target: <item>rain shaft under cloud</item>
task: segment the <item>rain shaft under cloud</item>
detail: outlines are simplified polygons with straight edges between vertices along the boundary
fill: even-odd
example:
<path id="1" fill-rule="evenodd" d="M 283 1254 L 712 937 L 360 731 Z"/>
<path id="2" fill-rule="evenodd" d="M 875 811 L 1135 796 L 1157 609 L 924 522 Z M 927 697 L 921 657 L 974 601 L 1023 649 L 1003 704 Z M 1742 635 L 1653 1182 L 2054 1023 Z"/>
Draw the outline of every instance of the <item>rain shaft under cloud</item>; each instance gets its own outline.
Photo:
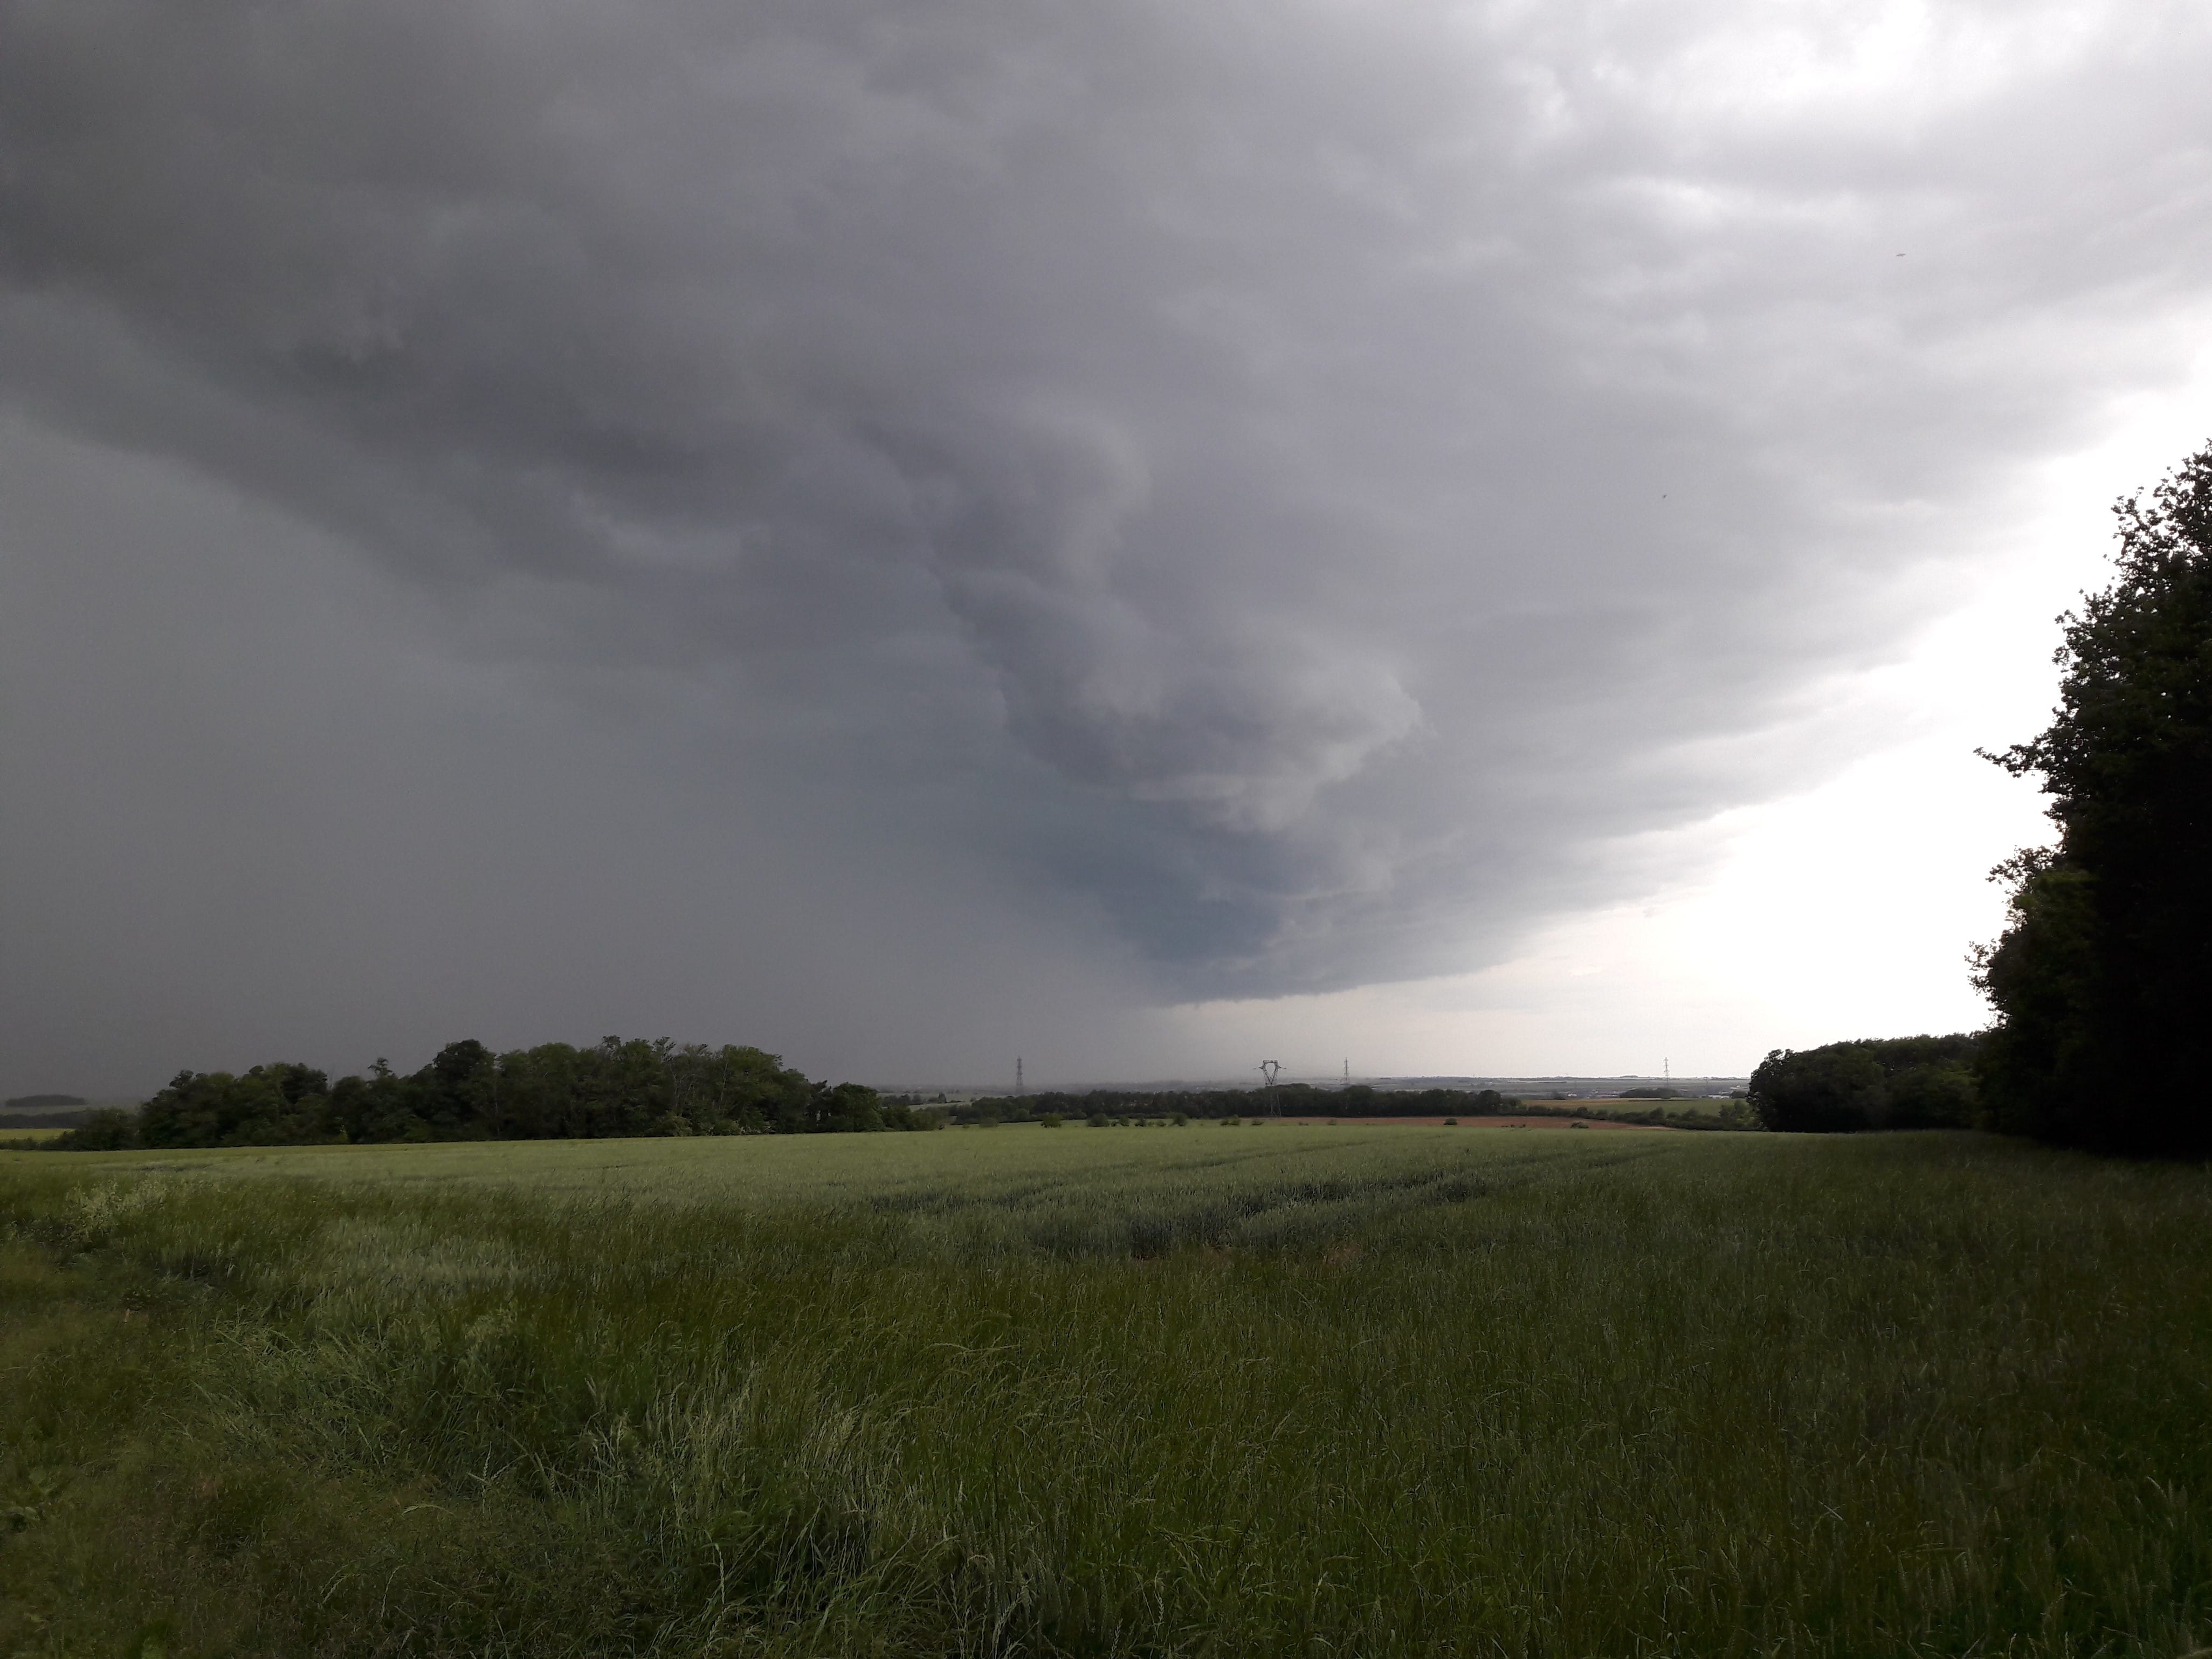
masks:
<path id="1" fill-rule="evenodd" d="M 1923 616 L 1912 576 L 1931 561 L 1990 559 L 1985 530 L 2021 468 L 2088 439 L 2110 400 L 2166 374 L 2212 269 L 2203 13 L 2152 5 L 1179 6 L 856 1 L 648 6 L 3 0 L 0 21 L 0 381 L 27 427 L 154 456 L 326 534 L 426 604 L 418 643 L 459 663 L 514 667 L 556 711 L 625 684 L 685 782 L 667 809 L 730 822 L 727 867 L 695 836 L 696 874 L 793 890 L 793 917 L 836 909 L 882 848 L 1054 923 L 1137 1000 L 1322 989 L 1480 965 L 1535 919 L 1632 889 L 1623 841 L 1804 784 L 1879 736 L 1822 708 L 1838 677 L 1896 653 Z M 755 811 L 766 796 L 829 802 L 846 855 L 820 858 L 820 827 Z M 530 847 L 544 806 L 522 801 L 468 830 Z"/>

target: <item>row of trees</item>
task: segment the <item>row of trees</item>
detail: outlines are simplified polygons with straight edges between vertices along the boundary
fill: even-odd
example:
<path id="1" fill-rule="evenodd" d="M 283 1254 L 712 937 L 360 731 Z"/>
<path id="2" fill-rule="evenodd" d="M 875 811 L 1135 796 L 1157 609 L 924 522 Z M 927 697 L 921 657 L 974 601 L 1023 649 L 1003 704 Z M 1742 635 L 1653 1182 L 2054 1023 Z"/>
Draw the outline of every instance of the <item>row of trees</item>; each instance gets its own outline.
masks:
<path id="1" fill-rule="evenodd" d="M 953 1121 L 963 1123 L 1020 1122 L 1051 1116 L 1058 1119 L 1182 1117 L 1206 1120 L 1272 1115 L 1334 1117 L 1341 1119 L 1458 1115 L 1480 1115 L 1522 1109 L 1519 1101 L 1494 1091 L 1382 1091 L 1362 1084 L 1329 1091 L 1303 1084 L 1284 1084 L 1272 1088 L 1178 1091 L 1095 1090 L 1080 1093 L 1046 1091 L 1014 1097 L 981 1097 L 953 1111 Z"/>
<path id="2" fill-rule="evenodd" d="M 759 1048 L 608 1037 L 591 1048 L 551 1043 L 498 1054 L 473 1039 L 450 1043 L 417 1072 L 401 1076 L 380 1060 L 368 1075 L 337 1079 L 304 1065 L 279 1061 L 240 1073 L 184 1072 L 134 1113 L 101 1112 L 52 1145 L 78 1150 L 706 1134 L 854 1132 L 941 1127 L 940 1115 L 890 1102 L 861 1085 L 814 1082 Z"/>
<path id="3" fill-rule="evenodd" d="M 1046 1091 L 1014 1097 L 984 1097 L 951 1109 L 951 1121 L 964 1124 L 1139 1118 L 1220 1120 L 1276 1115 L 1352 1121 L 1389 1117 L 1476 1117 L 1507 1114 L 1572 1118 L 1595 1116 L 1653 1122 L 1676 1121 L 1656 1101 L 1656 1091 L 1644 1091 L 1656 1103 L 1647 1111 L 1632 1114 L 1614 1109 L 1595 1112 L 1577 1103 L 1556 1101 L 1530 1102 L 1492 1090 L 1382 1090 L 1360 1084 L 1331 1090 L 1303 1084 L 1286 1084 L 1270 1088 L 1178 1091 L 1095 1090 L 1084 1092 Z M 1733 1115 L 1714 1120 L 1685 1113 L 1686 1121 L 1735 1123 Z"/>

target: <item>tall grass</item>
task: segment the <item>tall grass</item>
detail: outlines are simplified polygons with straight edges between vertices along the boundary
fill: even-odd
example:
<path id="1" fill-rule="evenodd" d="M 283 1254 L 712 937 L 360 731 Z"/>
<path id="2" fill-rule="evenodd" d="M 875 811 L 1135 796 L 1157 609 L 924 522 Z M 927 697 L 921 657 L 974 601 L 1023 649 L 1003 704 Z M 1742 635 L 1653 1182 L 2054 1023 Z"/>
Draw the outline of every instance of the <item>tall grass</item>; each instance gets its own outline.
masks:
<path id="1" fill-rule="evenodd" d="M 2179 1655 L 2212 1640 L 2212 1180 L 2202 1170 L 2103 1164 L 1960 1135 L 1845 1139 L 1273 1127 L 1238 1131 L 975 1131 L 941 1135 L 0 1159 L 2 1364 L 14 1397 L 0 1501 L 26 1515 L 0 1545 L 0 1649 L 157 1640 L 166 1652 Z"/>

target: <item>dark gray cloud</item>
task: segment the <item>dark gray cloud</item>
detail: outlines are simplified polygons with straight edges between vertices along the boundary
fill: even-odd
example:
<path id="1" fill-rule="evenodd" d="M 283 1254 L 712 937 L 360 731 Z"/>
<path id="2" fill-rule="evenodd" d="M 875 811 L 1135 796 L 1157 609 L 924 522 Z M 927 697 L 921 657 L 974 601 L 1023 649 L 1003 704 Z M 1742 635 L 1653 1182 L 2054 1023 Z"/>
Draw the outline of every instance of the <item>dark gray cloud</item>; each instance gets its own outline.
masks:
<path id="1" fill-rule="evenodd" d="M 463 672 L 526 674 L 535 723 L 631 732 L 652 812 L 605 843 L 725 825 L 677 854 L 704 882 L 736 866 L 787 871 L 782 928 L 846 902 L 848 864 L 884 865 L 1036 917 L 1128 1000 L 1326 988 L 1477 965 L 1534 917 L 1620 891 L 1620 840 L 1800 784 L 1880 735 L 1821 710 L 1834 678 L 1902 648 L 1929 561 L 1978 559 L 2021 471 L 2093 436 L 2111 400 L 2166 376 L 2212 270 L 2212 136 L 2200 93 L 2212 51 L 2199 10 L 2135 4 L 1197 8 L 951 0 L 572 5 L 0 0 L 0 380 L 27 425 L 164 459 L 332 538 L 420 605 L 389 634 Z M 561 839 L 520 784 L 459 814 L 521 849 Z M 224 840 L 218 811 L 173 854 L 182 881 Z M 206 562 L 204 603 L 251 576 Z M 428 778 L 413 797 L 432 816 L 458 786 Z M 379 902 L 367 879 L 332 927 Z M 79 787 L 52 754 L 35 780 Z M 817 856 L 833 821 L 852 856 Z"/>

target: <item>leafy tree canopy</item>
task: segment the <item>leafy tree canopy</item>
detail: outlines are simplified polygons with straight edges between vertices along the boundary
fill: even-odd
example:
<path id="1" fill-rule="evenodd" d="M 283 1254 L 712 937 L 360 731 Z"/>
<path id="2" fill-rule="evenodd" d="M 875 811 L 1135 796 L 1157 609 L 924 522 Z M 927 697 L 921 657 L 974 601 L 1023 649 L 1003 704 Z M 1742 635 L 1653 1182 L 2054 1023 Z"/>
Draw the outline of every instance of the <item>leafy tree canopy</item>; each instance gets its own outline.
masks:
<path id="1" fill-rule="evenodd" d="M 589 1048 L 556 1042 L 499 1054 L 473 1039 L 450 1043 L 416 1073 L 402 1077 L 380 1060 L 368 1073 L 330 1082 L 325 1073 L 299 1064 L 273 1063 L 242 1073 L 181 1072 L 135 1115 L 106 1112 L 53 1144 L 64 1149 L 172 1148 L 344 1142 L 386 1142 L 925 1129 L 942 1127 L 939 1115 L 904 1105 L 884 1108 L 874 1091 L 855 1084 L 815 1083 L 759 1048 L 608 1037 Z"/>
<path id="2" fill-rule="evenodd" d="M 1804 1051 L 1774 1050 L 1754 1072 L 1748 1090 L 1749 1103 L 1759 1123 L 1772 1130 L 1823 1133 L 1968 1126 L 1976 1119 L 1976 1090 L 1972 1065 L 1979 1039 L 1962 1035 L 1841 1042 Z"/>
<path id="3" fill-rule="evenodd" d="M 2039 774 L 2058 842 L 2017 854 L 1992 873 L 2010 888 L 2010 919 L 2000 939 L 1977 953 L 1977 981 L 1997 1014 L 1980 1066 L 1990 1126 L 2053 1141 L 2120 1151 L 2199 1154 L 2212 1150 L 2212 1120 L 2196 1100 L 2212 1062 L 2212 446 L 2187 460 L 2150 493 L 2118 502 L 2115 580 L 2065 617 L 2059 706 L 2045 732 L 1991 758 L 2016 775 Z"/>

